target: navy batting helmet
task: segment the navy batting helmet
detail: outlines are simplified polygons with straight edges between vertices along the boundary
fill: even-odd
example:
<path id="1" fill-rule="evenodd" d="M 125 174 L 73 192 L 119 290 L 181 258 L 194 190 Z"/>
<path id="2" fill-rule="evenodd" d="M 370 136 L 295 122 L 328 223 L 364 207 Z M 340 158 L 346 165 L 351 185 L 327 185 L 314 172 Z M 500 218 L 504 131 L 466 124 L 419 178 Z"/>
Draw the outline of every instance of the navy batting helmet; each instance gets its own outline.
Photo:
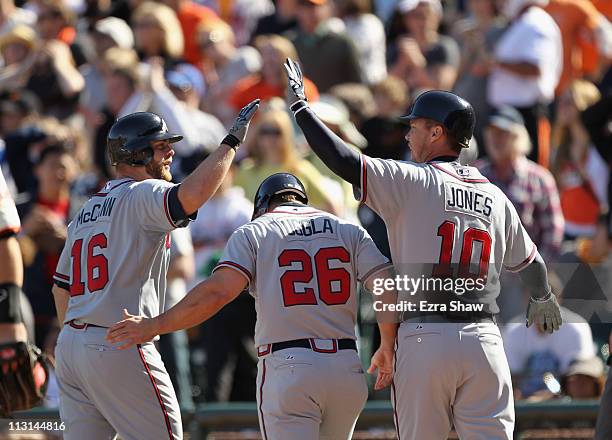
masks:
<path id="1" fill-rule="evenodd" d="M 305 204 L 308 204 L 308 198 L 304 187 L 300 180 L 295 176 L 289 173 L 276 173 L 266 178 L 259 187 L 255 196 L 254 205 L 254 211 L 252 219 L 253 220 L 266 212 L 269 207 L 269 203 L 273 196 L 280 194 L 290 193 L 296 195 L 299 201 Z"/>
<path id="2" fill-rule="evenodd" d="M 159 115 L 148 112 L 136 112 L 117 119 L 111 128 L 107 137 L 107 144 L 108 152 L 112 165 L 120 163 L 125 163 L 134 166 L 143 166 L 148 164 L 153 157 L 153 150 L 151 146 L 151 141 L 163 140 L 167 140 L 172 143 L 180 141 L 183 137 L 175 134 L 169 133 L 165 122 Z"/>
<path id="3" fill-rule="evenodd" d="M 468 148 L 471 137 L 472 139 L 475 123 L 475 113 L 470 103 L 462 98 L 450 92 L 437 90 L 433 90 L 422 93 L 418 96 L 412 106 L 410 113 L 399 118 L 406 123 L 413 119 L 424 118 L 433 120 L 444 126 L 450 136 L 452 136 L 462 148 Z"/>

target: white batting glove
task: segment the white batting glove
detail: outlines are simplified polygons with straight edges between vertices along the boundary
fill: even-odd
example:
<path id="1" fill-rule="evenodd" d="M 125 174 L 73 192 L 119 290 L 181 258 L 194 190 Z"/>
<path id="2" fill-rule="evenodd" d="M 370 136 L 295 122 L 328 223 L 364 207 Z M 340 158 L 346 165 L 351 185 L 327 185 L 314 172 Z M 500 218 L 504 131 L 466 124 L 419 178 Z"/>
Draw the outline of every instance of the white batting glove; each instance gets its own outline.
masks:
<path id="1" fill-rule="evenodd" d="M 244 107 L 240 111 L 233 125 L 229 130 L 228 134 L 221 143 L 223 143 L 228 145 L 235 149 L 245 140 L 251 120 L 254 116 L 258 109 L 260 104 L 260 99 L 255 99 Z"/>
<path id="2" fill-rule="evenodd" d="M 562 324 L 562 320 L 560 312 L 560 307 L 555 296 L 551 291 L 543 298 L 539 299 L 531 297 L 528 306 L 526 315 L 526 326 L 529 327 L 535 322 L 541 325 L 545 332 L 550 334 L 559 329 Z"/>
<path id="3" fill-rule="evenodd" d="M 307 100 L 305 93 L 304 82 L 303 75 L 298 63 L 288 57 L 283 65 L 288 79 L 288 83 L 286 97 L 286 101 L 290 108 L 295 104 L 301 101 L 305 103 Z"/>

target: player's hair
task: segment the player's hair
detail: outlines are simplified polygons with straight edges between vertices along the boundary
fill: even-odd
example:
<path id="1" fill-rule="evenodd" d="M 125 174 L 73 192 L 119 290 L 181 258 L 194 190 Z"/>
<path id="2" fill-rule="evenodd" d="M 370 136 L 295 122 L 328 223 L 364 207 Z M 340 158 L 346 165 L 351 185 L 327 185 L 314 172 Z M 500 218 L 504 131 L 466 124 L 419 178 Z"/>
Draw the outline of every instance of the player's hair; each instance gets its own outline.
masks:
<path id="1" fill-rule="evenodd" d="M 181 26 L 176 14 L 170 7 L 164 4 L 150 1 L 146 1 L 135 9 L 132 16 L 132 22 L 136 23 L 146 18 L 154 21 L 161 29 L 164 35 L 163 40 L 163 45 L 164 55 L 174 58 L 178 58 L 182 57 L 184 49 L 184 40 L 183 33 L 180 32 Z"/>
<path id="2" fill-rule="evenodd" d="M 442 127 L 446 136 L 447 142 L 448 147 L 452 149 L 456 153 L 460 154 L 462 150 L 462 147 L 454 136 L 445 128 L 443 124 L 432 119 L 424 118 L 426 127 L 430 128 L 437 125 Z"/>
<path id="3" fill-rule="evenodd" d="M 284 193 L 286 194 L 278 194 L 271 197 L 269 204 L 269 206 L 278 205 L 284 203 L 295 202 L 299 202 L 301 203 L 296 194 L 288 193 Z"/>

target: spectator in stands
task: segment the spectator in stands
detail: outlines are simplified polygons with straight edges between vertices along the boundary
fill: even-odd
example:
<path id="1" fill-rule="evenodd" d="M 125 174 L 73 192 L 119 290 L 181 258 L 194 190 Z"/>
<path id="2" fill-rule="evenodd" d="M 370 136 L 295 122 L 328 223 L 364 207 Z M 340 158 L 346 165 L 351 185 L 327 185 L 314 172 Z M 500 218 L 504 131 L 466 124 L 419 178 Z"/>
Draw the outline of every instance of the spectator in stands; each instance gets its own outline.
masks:
<path id="1" fill-rule="evenodd" d="M 211 64 L 206 71 L 206 79 L 208 87 L 203 108 L 216 115 L 225 124 L 231 123 L 233 119 L 233 111 L 225 104 L 233 88 L 240 79 L 259 72 L 262 67 L 262 61 L 259 52 L 254 48 L 250 46 L 236 47 L 235 38 L 231 27 L 223 21 L 202 23 L 198 29 L 199 47 Z"/>
<path id="2" fill-rule="evenodd" d="M 334 204 L 330 198 L 324 185 L 321 173 L 309 162 L 300 158 L 295 146 L 294 130 L 289 116 L 283 108 L 275 108 L 274 102 L 270 102 L 267 109 L 261 110 L 256 125 L 252 129 L 254 134 L 248 147 L 250 158 L 243 161 L 236 174 L 236 184 L 243 188 L 247 199 L 253 200 L 257 189 L 261 183 L 267 176 L 279 172 L 289 172 L 295 175 L 302 181 L 309 195 L 309 203 L 316 208 L 335 213 Z"/>
<path id="3" fill-rule="evenodd" d="M 93 43 L 94 50 L 92 59 L 86 64 L 80 67 L 80 71 L 85 81 L 85 86 L 80 96 L 80 109 L 87 118 L 95 118 L 106 104 L 106 95 L 101 71 L 104 58 L 106 51 L 112 47 L 116 47 L 128 50 L 134 48 L 134 36 L 132 31 L 126 22 L 121 19 L 114 17 L 107 17 L 96 22 L 93 26 L 89 34 Z"/>
<path id="4" fill-rule="evenodd" d="M 43 346 L 48 332 L 56 324 L 54 302 L 49 294 L 52 284 L 52 277 L 66 238 L 67 225 L 80 207 L 83 200 L 75 200 L 71 195 L 71 185 L 78 171 L 70 151 L 59 145 L 52 145 L 45 148 L 40 155 L 34 171 L 38 182 L 37 190 L 29 192 L 24 200 L 17 205 L 23 229 L 19 238 L 24 258 L 25 274 L 23 288 L 32 305 L 35 316 L 36 345 Z"/>
<path id="5" fill-rule="evenodd" d="M 458 73 L 457 81 L 454 86 L 454 92 L 471 103 L 476 113 L 476 125 L 474 135 L 480 145 L 483 145 L 483 132 L 490 109 L 487 101 L 486 84 L 488 80 L 488 74 L 487 57 L 491 54 L 496 43 L 503 33 L 505 26 L 505 22 L 498 14 L 496 0 L 471 0 L 466 3 L 470 15 L 456 23 L 453 34 L 460 47 L 461 53 L 461 61 Z"/>
<path id="6" fill-rule="evenodd" d="M 341 101 L 344 106 L 348 109 L 350 121 L 361 131 L 361 127 L 365 121 L 373 117 L 377 114 L 377 110 L 371 88 L 364 84 L 360 83 L 347 83 L 334 86 L 329 90 L 328 94 Z"/>
<path id="7" fill-rule="evenodd" d="M 579 254 L 585 262 L 599 260 L 608 254 L 606 222 L 600 222 L 601 217 L 605 218 L 608 211 L 608 189 L 610 169 L 591 142 L 589 135 L 580 118 L 580 112 L 600 100 L 600 94 L 595 85 L 583 80 L 574 80 L 558 100 L 555 124 L 553 130 L 553 145 L 557 148 L 552 170 L 557 182 L 565 223 L 565 240 L 580 240 Z M 586 247 L 591 248 L 591 238 L 593 247 L 590 252 Z"/>
<path id="8" fill-rule="evenodd" d="M 36 23 L 36 14 L 32 11 L 22 8 L 16 6 L 14 0 L 0 0 L 0 36 L 2 36 L 15 26 L 19 24 L 25 25 L 31 27 Z"/>
<path id="9" fill-rule="evenodd" d="M 216 13 L 210 8 L 190 0 L 164 0 L 162 1 L 174 11 L 180 23 L 183 35 L 184 45 L 183 57 L 187 62 L 197 66 L 202 62 L 203 58 L 200 50 L 197 31 L 198 27 L 204 23 L 216 21 L 220 20 Z"/>
<path id="10" fill-rule="evenodd" d="M 237 46 L 242 46 L 248 44 L 260 18 L 264 17 L 274 12 L 274 2 L 271 0 L 231 0 L 229 3 L 231 7 L 231 15 L 225 20 L 232 28 L 235 34 Z"/>
<path id="11" fill-rule="evenodd" d="M 515 107 L 522 115 L 533 146 L 528 158 L 545 167 L 549 167 L 550 139 L 550 125 L 547 106 L 554 100 L 554 92 L 560 78 L 563 58 L 561 34 L 558 27 L 552 18 L 542 7 L 549 0 L 509 0 L 504 7 L 504 14 L 512 23 L 498 41 L 489 62 L 490 75 L 487 87 L 488 102 L 495 108 L 507 105 Z"/>
<path id="12" fill-rule="evenodd" d="M 0 137 L 4 138 L 11 135 L 35 120 L 37 116 L 39 105 L 38 101 L 34 95 L 24 89 L 20 91 L 8 92 L 0 95 Z"/>
<path id="13" fill-rule="evenodd" d="M 526 328 L 523 312 L 503 328 L 502 337 L 505 350 L 513 380 L 513 387 L 516 399 L 525 399 L 530 397 L 534 399 L 549 398 L 550 394 L 543 379 L 545 373 L 552 373 L 557 379 L 571 372 L 571 362 L 589 360 L 596 356 L 591 330 L 587 322 L 579 315 L 561 306 L 563 325 L 558 332 L 549 335 L 537 325 Z M 555 282 L 554 276 L 551 276 L 551 283 Z"/>
<path id="14" fill-rule="evenodd" d="M 224 126 L 215 116 L 199 109 L 200 100 L 204 93 L 205 86 L 204 79 L 200 71 L 190 64 L 184 63 L 176 66 L 173 70 L 166 72 L 166 85 L 177 100 L 173 103 L 171 96 L 167 96 L 169 107 L 182 109 L 184 114 L 189 119 L 184 122 L 193 129 L 186 140 L 189 147 L 179 148 L 174 158 L 178 162 L 173 164 L 174 168 L 173 175 L 176 181 L 180 181 L 189 174 L 185 167 L 189 163 L 193 161 L 193 157 L 198 157 L 204 152 L 210 152 L 217 148 L 226 133 Z"/>
<path id="15" fill-rule="evenodd" d="M 105 52 L 102 69 L 106 99 L 106 105 L 101 111 L 98 118 L 88 121 L 92 124 L 90 128 L 93 132 L 93 148 L 94 164 L 101 176 L 108 178 L 112 176 L 113 171 L 108 159 L 106 143 L 106 138 L 111 126 L 118 117 L 130 98 L 137 91 L 140 81 L 138 70 L 138 58 L 135 52 L 129 49 L 111 48 Z"/>
<path id="16" fill-rule="evenodd" d="M 22 88 L 26 85 L 30 72 L 37 58 L 37 50 L 36 52 L 37 39 L 35 31 L 29 26 L 19 24 L 0 36 L 0 54 L 2 58 L 3 65 L 0 71 L 0 91 L 13 91 Z"/>
<path id="17" fill-rule="evenodd" d="M 0 73 L 0 90 L 13 91 L 23 87 L 34 93 L 40 101 L 42 113 L 64 119 L 70 116 L 74 113 L 78 99 L 78 95 L 84 85 L 83 78 L 75 66 L 69 47 L 64 43 L 58 40 L 38 41 L 33 30 L 25 25 L 19 25 L 0 37 L 0 51 L 4 60 L 4 67 Z"/>
<path id="18" fill-rule="evenodd" d="M 275 8 L 274 13 L 261 17 L 258 21 L 252 35 L 252 39 L 261 35 L 278 34 L 282 34 L 287 31 L 294 30 L 297 26 L 296 14 L 297 0 L 277 0 L 275 3 Z"/>
<path id="19" fill-rule="evenodd" d="M 359 62 L 359 58 L 356 48 L 345 34 L 336 32 L 330 25 L 330 6 L 328 0 L 298 0 L 297 16 L 298 30 L 287 35 L 295 46 L 299 57 L 302 62 L 301 66 L 305 76 L 310 78 L 316 85 L 320 92 L 325 92 L 337 84 L 349 82 L 360 82 L 362 77 Z"/>
<path id="20" fill-rule="evenodd" d="M 287 81 L 283 66 L 287 58 L 297 60 L 297 55 L 294 45 L 287 39 L 278 35 L 264 35 L 256 38 L 254 44 L 261 55 L 262 62 L 261 71 L 246 77 L 237 82 L 230 94 L 228 101 L 232 109 L 231 115 L 254 99 L 258 98 L 265 101 L 273 97 L 284 97 L 287 89 Z M 306 94 L 310 102 L 319 99 L 318 89 L 310 79 L 304 77 Z"/>
<path id="21" fill-rule="evenodd" d="M 563 236 L 564 224 L 557 188 L 552 174 L 545 168 L 526 158 L 531 144 L 522 117 L 517 110 L 511 107 L 501 107 L 490 115 L 485 132 L 485 146 L 488 157 L 479 163 L 480 172 L 493 183 L 500 187 L 516 208 L 522 222 L 543 257 L 546 261 L 554 261 L 558 255 Z"/>
<path id="22" fill-rule="evenodd" d="M 181 61 L 184 53 L 184 42 L 182 32 L 177 32 L 180 27 L 180 23 L 174 11 L 169 7 L 164 4 L 147 1 L 138 6 L 134 11 L 132 17 L 132 25 L 134 29 L 135 43 L 136 49 L 141 60 L 148 63 L 151 58 L 160 57 L 164 60 L 164 66 L 169 69 L 175 64 Z"/>
<path id="23" fill-rule="evenodd" d="M 199 328 L 199 342 L 206 355 L 203 367 L 205 371 L 204 401 L 250 401 L 255 399 L 256 362 L 249 350 L 253 346 L 254 330 L 256 316 L 252 297 L 245 291 Z M 233 185 L 234 166 L 231 168 L 220 187 L 210 200 L 199 211 L 198 219 L 190 223 L 189 229 L 193 237 L 197 270 L 193 285 L 206 279 L 217 262 L 230 236 L 237 228 L 250 221 L 253 210 L 252 202 L 245 198 L 243 189 Z"/>
<path id="24" fill-rule="evenodd" d="M 373 84 L 382 80 L 387 76 L 386 59 L 386 38 L 383 24 L 379 18 L 372 13 L 372 8 L 370 0 L 336 0 L 336 13 L 343 21 L 346 28 L 346 34 L 352 41 L 357 50 L 363 82 L 367 84 Z"/>
<path id="25" fill-rule="evenodd" d="M 609 44 L 602 40 L 604 33 L 601 32 L 601 26 L 605 26 L 605 19 L 589 0 L 549 0 L 545 9 L 553 18 L 560 28 L 563 45 L 563 68 L 556 92 L 557 96 L 561 95 L 573 80 L 592 75 L 598 76 L 600 54 L 598 48 L 604 49 Z"/>
<path id="26" fill-rule="evenodd" d="M 404 33 L 397 38 L 390 49 L 392 62 L 389 73 L 405 81 L 409 89 L 417 95 L 422 91 L 432 89 L 452 90 L 455 83 L 460 62 L 460 52 L 457 44 L 451 37 L 439 34 L 438 29 L 442 16 L 442 7 L 439 0 L 402 0 L 398 3 L 397 8 L 401 16 Z"/>
<path id="27" fill-rule="evenodd" d="M 73 11 L 69 8 L 68 4 L 61 0 L 41 0 L 37 2 L 37 18 L 36 29 L 40 38 L 44 41 L 58 40 L 69 46 L 73 59 L 77 66 L 83 65 L 86 61 L 83 49 L 77 39 L 77 31 L 75 27 L 76 18 Z"/>
<path id="28" fill-rule="evenodd" d="M 567 371 L 562 378 L 561 383 L 562 393 L 574 399 L 599 399 L 602 394 L 604 386 L 604 367 L 603 363 L 599 357 L 594 357 L 589 359 L 577 360 L 571 363 Z"/>

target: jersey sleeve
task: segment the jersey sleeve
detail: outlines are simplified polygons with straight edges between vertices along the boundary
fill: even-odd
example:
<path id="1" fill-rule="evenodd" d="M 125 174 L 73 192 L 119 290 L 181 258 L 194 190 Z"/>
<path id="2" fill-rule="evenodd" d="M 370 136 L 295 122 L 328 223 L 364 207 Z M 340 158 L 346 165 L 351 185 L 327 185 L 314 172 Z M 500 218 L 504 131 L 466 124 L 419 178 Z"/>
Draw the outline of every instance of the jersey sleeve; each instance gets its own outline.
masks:
<path id="1" fill-rule="evenodd" d="M 247 280 L 249 284 L 253 281 L 253 275 L 255 272 L 255 265 L 256 255 L 253 247 L 244 228 L 240 228 L 233 233 L 227 243 L 221 258 L 216 266 L 212 272 L 222 267 L 228 267 L 237 271 Z"/>
<path id="2" fill-rule="evenodd" d="M 361 154 L 361 167 L 360 188 L 355 189 L 355 195 L 358 201 L 367 205 L 380 215 L 383 219 L 387 219 L 395 215 L 398 211 L 397 207 L 409 197 L 410 188 L 419 178 L 418 168 L 410 164 L 397 161 L 374 158 Z"/>
<path id="3" fill-rule="evenodd" d="M 357 279 L 365 284 L 369 279 L 384 270 L 393 266 L 390 262 L 379 250 L 368 233 L 363 228 L 357 227 L 358 240 L 356 250 L 356 257 Z"/>
<path id="4" fill-rule="evenodd" d="M 19 232 L 21 226 L 20 221 L 15 204 L 11 196 L 1 171 L 0 172 L 0 237 Z"/>
<path id="5" fill-rule="evenodd" d="M 506 247 L 503 264 L 506 270 L 513 272 L 519 272 L 530 264 L 536 256 L 537 250 L 536 246 L 530 238 L 521 221 L 515 208 L 510 201 L 506 198 Z"/>
<path id="6" fill-rule="evenodd" d="M 59 287 L 69 291 L 71 273 L 70 272 L 70 265 L 71 261 L 69 241 L 66 241 L 58 262 L 53 278 L 54 283 Z"/>
<path id="7" fill-rule="evenodd" d="M 187 226 L 190 220 L 195 219 L 195 213 L 189 217 L 183 212 L 177 197 L 178 185 L 156 179 L 150 179 L 138 183 L 133 187 L 130 199 L 131 207 L 133 209 L 134 215 L 138 217 L 144 229 L 161 232 L 168 232 L 176 228 Z"/>

